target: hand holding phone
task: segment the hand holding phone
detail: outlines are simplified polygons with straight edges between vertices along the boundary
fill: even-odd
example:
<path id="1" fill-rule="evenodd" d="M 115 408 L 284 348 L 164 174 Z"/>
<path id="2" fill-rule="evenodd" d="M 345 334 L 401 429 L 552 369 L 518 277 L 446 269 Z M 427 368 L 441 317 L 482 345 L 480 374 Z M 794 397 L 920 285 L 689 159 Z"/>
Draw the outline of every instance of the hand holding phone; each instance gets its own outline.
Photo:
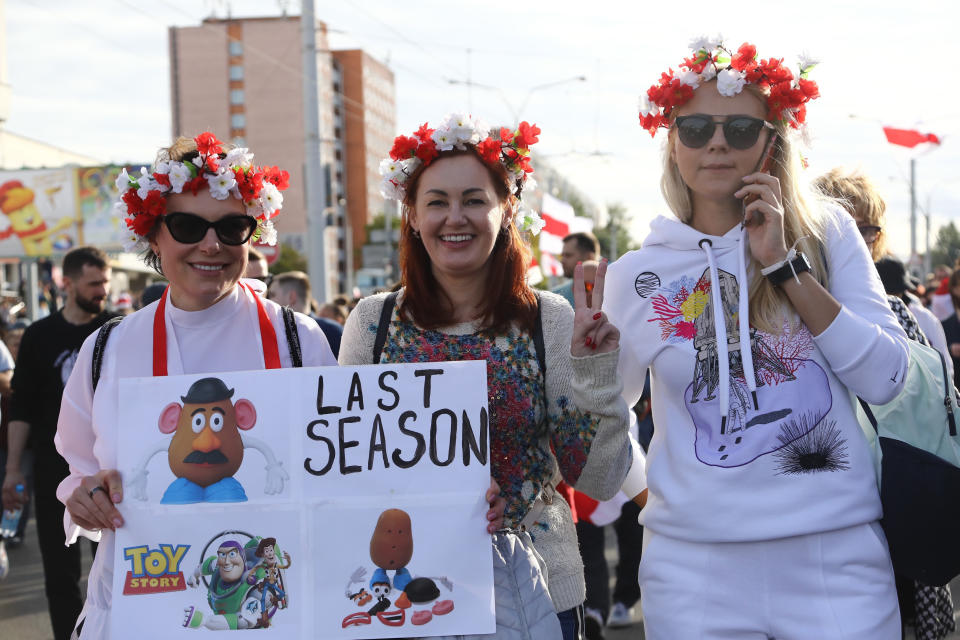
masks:
<path id="1" fill-rule="evenodd" d="M 772 168 L 774 158 L 774 154 L 777 146 L 777 134 L 773 133 L 768 138 L 764 152 L 761 158 L 758 162 L 758 166 L 755 172 L 769 173 Z M 744 212 L 744 224 L 748 225 L 755 222 L 758 224 L 762 222 L 763 215 L 758 213 L 759 219 L 755 221 L 754 220 L 746 221 L 745 212 L 747 206 L 759 198 L 759 194 L 749 193 L 742 199 L 742 205 Z"/>

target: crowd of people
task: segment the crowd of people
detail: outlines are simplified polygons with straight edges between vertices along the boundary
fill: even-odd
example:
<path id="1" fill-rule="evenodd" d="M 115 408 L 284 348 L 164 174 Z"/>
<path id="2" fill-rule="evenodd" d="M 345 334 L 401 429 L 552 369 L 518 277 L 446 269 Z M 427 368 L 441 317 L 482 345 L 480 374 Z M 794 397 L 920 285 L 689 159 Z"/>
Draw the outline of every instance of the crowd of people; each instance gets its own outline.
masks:
<path id="1" fill-rule="evenodd" d="M 565 236 L 561 261 L 568 281 L 551 292 L 529 286 L 530 241 L 543 222 L 525 206 L 532 188 L 531 150 L 542 132 L 533 124 L 494 129 L 472 116 L 453 116 L 398 138 L 381 168 L 384 195 L 401 203 L 400 280 L 393 289 L 358 300 L 317 304 L 305 272 L 271 273 L 251 242 L 275 242 L 274 223 L 289 177 L 279 168 L 256 166 L 248 150 L 229 147 L 209 133 L 175 140 L 139 178 L 122 173 L 117 184 L 129 241 L 166 282 L 147 289 L 119 322 L 106 310 L 112 273 L 106 255 L 88 246 L 63 257 L 64 306 L 28 326 L 12 320 L 0 346 L 0 391 L 5 429 L 3 507 L 24 505 L 32 495 L 55 638 L 109 638 L 116 529 L 123 526 L 124 481 L 117 469 L 119 382 L 122 378 L 304 366 L 485 360 L 489 403 L 491 480 L 482 526 L 491 536 L 495 575 L 524 570 L 530 581 L 495 580 L 497 638 L 602 639 L 605 627 L 632 625 L 634 604 L 641 601 L 646 638 L 758 638 L 895 639 L 910 622 L 919 638 L 942 638 L 955 630 L 950 588 L 925 585 L 894 574 L 883 531 L 873 455 L 856 417 L 852 394 L 877 405 L 893 400 L 904 386 L 910 338 L 930 344 L 960 368 L 960 267 L 921 284 L 886 250 L 885 204 L 866 175 L 839 169 L 810 181 L 795 143 L 809 103 L 820 95 L 806 60 L 795 73 L 745 43 L 736 49 L 705 39 L 645 93 L 640 124 L 654 136 L 665 130 L 660 187 L 672 214 L 655 219 L 641 249 L 608 263 L 592 233 Z M 80 536 L 95 542 L 86 598 L 80 596 Z M 616 531 L 619 560 L 612 594 L 604 549 L 607 524 Z"/>

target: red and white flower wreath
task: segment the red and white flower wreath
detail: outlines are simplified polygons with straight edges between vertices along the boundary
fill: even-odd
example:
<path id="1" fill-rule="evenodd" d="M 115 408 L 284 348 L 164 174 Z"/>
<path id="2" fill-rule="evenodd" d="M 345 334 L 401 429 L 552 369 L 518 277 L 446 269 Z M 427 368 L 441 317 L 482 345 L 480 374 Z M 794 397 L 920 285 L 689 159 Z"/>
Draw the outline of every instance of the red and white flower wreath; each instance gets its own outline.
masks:
<path id="1" fill-rule="evenodd" d="M 382 177 L 381 194 L 384 198 L 403 201 L 405 194 L 404 184 L 421 165 L 428 166 L 443 151 L 474 148 L 481 160 L 491 165 L 501 163 L 511 177 L 510 187 L 513 194 L 519 194 L 521 200 L 514 217 L 514 222 L 520 230 L 538 234 L 545 224 L 542 218 L 522 201 L 523 193 L 532 191 L 536 184 L 531 175 L 533 171 L 530 161 L 530 147 L 539 141 L 541 130 L 525 121 L 520 123 L 516 131 L 505 128 L 493 129 L 480 119 L 461 114 L 448 115 L 436 129 L 431 129 L 426 122 L 411 136 L 400 135 L 395 139 L 388 158 L 381 161 L 379 169 Z"/>
<path id="2" fill-rule="evenodd" d="M 799 61 L 799 74 L 795 77 L 792 71 L 783 64 L 783 58 L 758 59 L 755 45 L 744 43 L 734 52 L 727 48 L 719 38 L 698 38 L 691 42 L 692 56 L 684 59 L 675 73 L 672 68 L 661 74 L 660 80 L 649 88 L 642 98 L 639 117 L 641 126 L 654 136 L 659 128 L 669 128 L 671 113 L 692 98 L 694 90 L 703 83 L 716 79 L 719 92 L 727 97 L 738 94 L 746 84 L 753 84 L 765 89 L 768 112 L 766 116 L 767 121 L 786 123 L 798 130 L 805 121 L 806 103 L 820 96 L 817 84 L 806 76 L 818 62 L 803 55 Z"/>
<path id="3" fill-rule="evenodd" d="M 114 214 L 122 218 L 129 232 L 124 239 L 124 250 L 129 251 L 145 250 L 148 246 L 147 237 L 157 222 L 166 212 L 166 193 L 196 193 L 205 186 L 215 199 L 223 200 L 230 196 L 236 197 L 244 203 L 247 213 L 259 221 L 252 239 L 269 245 L 276 244 L 276 232 L 272 219 L 279 213 L 283 199 L 280 192 L 289 187 L 289 173 L 276 167 L 262 167 L 253 165 L 253 156 L 246 148 L 236 147 L 224 153 L 221 142 L 211 132 L 205 132 L 194 138 L 199 155 L 188 162 L 168 160 L 158 162 L 149 172 L 144 166 L 137 177 L 130 176 L 124 168 L 117 178 L 116 185 L 121 199 L 114 205 Z"/>

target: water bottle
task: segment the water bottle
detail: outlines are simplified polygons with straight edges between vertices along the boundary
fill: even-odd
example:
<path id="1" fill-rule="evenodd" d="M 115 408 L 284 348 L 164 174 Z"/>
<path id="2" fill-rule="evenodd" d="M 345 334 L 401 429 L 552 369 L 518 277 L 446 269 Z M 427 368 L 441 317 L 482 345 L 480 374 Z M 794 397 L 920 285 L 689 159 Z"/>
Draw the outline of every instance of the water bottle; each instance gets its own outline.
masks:
<path id="1" fill-rule="evenodd" d="M 11 538 L 16 536 L 21 516 L 23 511 L 22 506 L 14 509 L 4 509 L 0 523 L 0 537 Z M 24 484 L 17 484 L 16 489 L 17 493 L 23 496 L 24 488 Z"/>

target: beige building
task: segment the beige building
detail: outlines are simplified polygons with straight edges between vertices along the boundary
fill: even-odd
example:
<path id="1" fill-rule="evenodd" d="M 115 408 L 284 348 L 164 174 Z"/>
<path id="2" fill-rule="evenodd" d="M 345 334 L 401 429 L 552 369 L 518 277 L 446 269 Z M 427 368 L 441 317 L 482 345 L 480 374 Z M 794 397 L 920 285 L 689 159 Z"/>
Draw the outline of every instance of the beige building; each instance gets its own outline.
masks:
<path id="1" fill-rule="evenodd" d="M 169 32 L 173 134 L 192 136 L 209 129 L 221 139 L 251 148 L 258 164 L 277 165 L 290 172 L 290 187 L 284 194 L 283 210 L 277 222 L 280 241 L 307 255 L 307 224 L 303 176 L 305 159 L 300 16 L 233 19 L 207 19 L 197 27 L 171 27 Z M 358 51 L 359 64 L 349 54 L 345 65 L 329 51 L 325 24 L 318 20 L 316 34 L 319 116 L 323 172 L 328 178 L 326 256 L 328 277 L 327 290 L 331 297 L 351 285 L 353 246 L 371 216 L 383 209 L 378 190 L 378 166 L 366 160 L 355 168 L 350 163 L 359 148 L 365 154 L 384 157 L 390 149 L 394 124 L 393 79 L 390 70 Z M 362 83 L 358 98 L 351 94 L 355 76 Z M 370 123 L 376 130 L 375 138 L 362 130 Z M 388 128 L 389 140 L 380 132 Z"/>

